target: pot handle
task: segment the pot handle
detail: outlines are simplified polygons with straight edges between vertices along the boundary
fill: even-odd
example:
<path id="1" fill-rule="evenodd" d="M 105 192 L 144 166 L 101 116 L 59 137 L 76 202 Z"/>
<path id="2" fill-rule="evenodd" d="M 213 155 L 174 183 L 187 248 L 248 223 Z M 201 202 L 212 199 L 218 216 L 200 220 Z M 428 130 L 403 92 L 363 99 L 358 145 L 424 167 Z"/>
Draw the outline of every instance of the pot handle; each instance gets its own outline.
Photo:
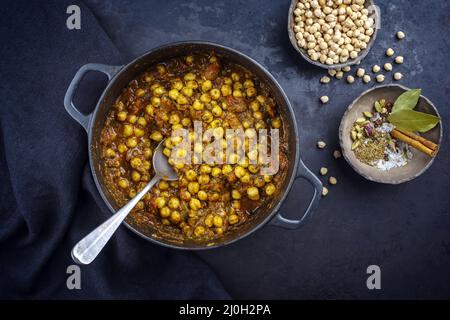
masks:
<path id="1" fill-rule="evenodd" d="M 82 66 L 77 72 L 71 82 L 68 88 L 64 98 L 64 105 L 66 110 L 72 118 L 82 126 L 87 132 L 90 120 L 92 113 L 87 115 L 79 111 L 74 104 L 72 100 L 78 86 L 81 80 L 86 73 L 90 71 L 98 71 L 104 73 L 108 78 L 109 82 L 115 74 L 123 67 L 121 66 L 113 66 L 96 63 L 89 63 Z"/>
<path id="2" fill-rule="evenodd" d="M 314 212 L 318 208 L 319 202 L 321 198 L 322 192 L 322 184 L 320 180 L 306 167 L 302 160 L 300 160 L 298 166 L 296 175 L 296 179 L 301 178 L 305 179 L 313 186 L 314 190 L 314 194 L 312 198 L 308 207 L 302 217 L 298 220 L 292 220 L 284 218 L 279 211 L 269 223 L 269 225 L 280 227 L 287 229 L 296 229 L 304 225 L 308 218 L 310 218 Z"/>

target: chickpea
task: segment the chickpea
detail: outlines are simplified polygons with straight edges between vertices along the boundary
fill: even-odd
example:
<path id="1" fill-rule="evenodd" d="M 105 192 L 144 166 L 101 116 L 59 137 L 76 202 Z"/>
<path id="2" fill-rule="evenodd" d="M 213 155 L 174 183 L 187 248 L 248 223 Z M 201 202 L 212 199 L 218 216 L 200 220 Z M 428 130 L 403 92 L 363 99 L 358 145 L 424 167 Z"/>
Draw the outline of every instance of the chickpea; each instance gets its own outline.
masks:
<path id="1" fill-rule="evenodd" d="M 123 134 L 125 137 L 129 137 L 129 136 L 133 135 L 134 129 L 133 131 L 133 126 L 126 124 L 125 124 L 123 128 Z"/>
<path id="2" fill-rule="evenodd" d="M 201 110 L 205 109 L 204 108 L 203 102 L 202 104 L 199 100 L 196 99 L 193 104 L 193 108 L 198 111 Z"/>
<path id="3" fill-rule="evenodd" d="M 270 183 L 266 185 L 265 190 L 266 195 L 270 196 L 274 194 L 276 190 L 275 184 L 274 186 L 272 183 Z"/>
<path id="4" fill-rule="evenodd" d="M 237 199 L 235 200 L 241 199 L 241 195 L 239 191 L 234 189 L 232 190 L 232 194 L 231 194 L 233 199 Z"/>
<path id="5" fill-rule="evenodd" d="M 208 227 L 212 227 L 213 223 L 213 216 L 214 215 L 210 214 L 206 216 L 204 220 L 205 225 Z"/>
<path id="6" fill-rule="evenodd" d="M 187 81 L 192 81 L 196 79 L 196 75 L 192 73 L 187 73 L 186 75 L 185 73 L 184 80 Z"/>
<path id="7" fill-rule="evenodd" d="M 232 80 L 236 82 L 240 80 L 240 76 L 236 73 L 233 72 L 231 75 Z"/>
<path id="8" fill-rule="evenodd" d="M 215 168 L 212 168 L 211 175 L 214 177 L 216 177 L 221 176 L 219 175 L 223 172 L 222 171 L 220 168 L 216 167 L 213 167 Z"/>
<path id="9" fill-rule="evenodd" d="M 254 187 L 251 187 L 247 189 L 247 194 L 249 199 L 254 200 L 259 200 L 259 192 L 258 188 Z"/>
<path id="10" fill-rule="evenodd" d="M 152 105 L 150 104 L 148 105 L 147 105 L 145 109 L 147 114 L 151 116 L 155 115 L 154 114 L 154 109 Z"/>
<path id="11" fill-rule="evenodd" d="M 136 168 L 142 165 L 142 160 L 139 158 L 135 157 L 130 160 L 130 165 L 134 168 Z"/>
<path id="12" fill-rule="evenodd" d="M 202 206 L 200 200 L 196 199 L 197 198 L 192 198 L 189 203 L 191 209 L 196 211 L 200 209 Z"/>
<path id="13" fill-rule="evenodd" d="M 177 224 L 181 222 L 181 216 L 179 212 L 177 211 L 172 211 L 170 218 L 170 219 L 173 223 Z"/>
<path id="14" fill-rule="evenodd" d="M 182 199 L 187 201 L 191 199 L 191 195 L 190 192 L 189 192 L 185 190 L 180 192 L 180 196 Z"/>
<path id="15" fill-rule="evenodd" d="M 192 181 L 196 180 L 197 176 L 196 172 L 195 171 L 191 169 L 192 170 L 188 170 L 185 174 L 186 178 L 190 181 Z"/>
<path id="16" fill-rule="evenodd" d="M 171 214 L 171 212 L 169 208 L 167 207 L 161 207 L 159 213 L 160 211 L 160 215 L 162 218 L 166 218 L 170 216 Z"/>
<path id="17" fill-rule="evenodd" d="M 160 64 L 161 65 L 157 65 L 157 70 L 160 75 L 162 75 L 166 73 L 166 69 L 164 65 Z"/>
<path id="18" fill-rule="evenodd" d="M 245 174 L 243 174 L 245 175 L 241 177 L 240 180 L 242 183 L 246 183 L 247 184 L 251 182 L 251 178 L 249 174 L 247 173 Z"/>
<path id="19" fill-rule="evenodd" d="M 220 197 L 220 196 L 217 192 L 213 192 L 209 194 L 208 197 L 209 201 L 218 201 Z"/>
<path id="20" fill-rule="evenodd" d="M 194 93 L 193 89 L 188 87 L 183 87 L 181 90 L 182 94 L 188 97 L 192 97 L 192 96 Z"/>
<path id="21" fill-rule="evenodd" d="M 194 57 L 190 55 L 186 57 L 185 60 L 188 65 L 191 65 L 194 61 Z"/>
<path id="22" fill-rule="evenodd" d="M 181 118 L 181 123 L 183 127 L 187 127 L 191 125 L 191 120 L 188 118 L 183 118 L 182 120 Z"/>
<path id="23" fill-rule="evenodd" d="M 221 93 L 222 92 L 218 89 L 215 88 L 210 91 L 210 95 L 213 100 L 218 100 L 220 97 Z"/>
<path id="24" fill-rule="evenodd" d="M 178 90 L 176 89 L 171 89 L 169 92 L 169 97 L 173 100 L 177 100 L 177 98 L 178 98 L 180 94 Z"/>
<path id="25" fill-rule="evenodd" d="M 246 88 L 254 87 L 254 84 L 252 80 L 248 79 L 246 80 L 245 80 L 243 85 L 245 89 Z"/>
<path id="26" fill-rule="evenodd" d="M 137 138 L 133 137 L 132 137 L 128 139 L 127 140 L 126 145 L 130 148 L 132 148 L 136 147 L 138 143 Z"/>
<path id="27" fill-rule="evenodd" d="M 195 227 L 194 231 L 194 235 L 198 237 L 200 237 L 204 235 L 205 233 L 205 228 L 202 226 L 199 226 Z"/>
<path id="28" fill-rule="evenodd" d="M 168 148 L 164 148 L 163 150 L 163 154 L 167 157 L 169 158 L 171 155 L 171 150 Z"/>
<path id="29" fill-rule="evenodd" d="M 161 209 L 162 208 L 165 206 L 166 202 L 166 200 L 162 197 L 158 197 L 155 199 L 155 203 L 157 207 Z"/>
<path id="30" fill-rule="evenodd" d="M 176 100 L 177 104 L 182 105 L 184 105 L 188 103 L 188 101 L 186 97 L 180 94 Z"/>
<path id="31" fill-rule="evenodd" d="M 134 133 L 136 137 L 143 137 L 145 133 L 146 132 L 142 129 L 140 128 L 136 128 L 135 126 L 134 131 Z"/>
<path id="32" fill-rule="evenodd" d="M 176 90 L 180 91 L 183 87 L 184 86 L 182 81 L 179 79 L 175 80 L 172 84 L 172 89 L 176 89 Z"/>
<path id="33" fill-rule="evenodd" d="M 141 178 L 141 174 L 140 173 L 136 171 L 132 171 L 131 176 L 132 180 L 136 182 L 139 182 Z"/>
<path id="34" fill-rule="evenodd" d="M 203 93 L 200 97 L 200 101 L 205 102 L 203 103 L 207 103 L 211 102 L 211 95 L 210 97 L 209 93 Z"/>
<path id="35" fill-rule="evenodd" d="M 238 90 L 234 90 L 233 93 L 233 97 L 238 98 L 243 97 L 243 95 L 242 91 Z"/>
<path id="36" fill-rule="evenodd" d="M 118 121 L 122 121 L 122 122 L 126 120 L 127 116 L 127 112 L 123 111 L 120 111 L 117 115 L 117 119 Z"/>
<path id="37" fill-rule="evenodd" d="M 224 165 L 222 168 L 222 173 L 225 175 L 231 173 L 233 171 L 232 166 L 227 164 L 228 165 Z"/>
<path id="38" fill-rule="evenodd" d="M 277 129 L 281 128 L 282 123 L 281 122 L 280 118 L 276 117 L 278 118 L 273 118 L 271 121 L 271 123 L 272 127 Z"/>
<path id="39" fill-rule="evenodd" d="M 264 104 L 265 102 L 265 97 L 261 95 L 259 95 L 256 97 L 257 101 L 261 104 Z"/>
<path id="40" fill-rule="evenodd" d="M 147 160 L 148 159 L 152 156 L 153 152 L 151 148 L 145 148 L 144 151 L 144 156 Z"/>
<path id="41" fill-rule="evenodd" d="M 198 83 L 196 81 L 192 80 L 188 81 L 187 80 L 186 87 L 187 87 L 194 90 L 198 88 Z"/>
<path id="42" fill-rule="evenodd" d="M 259 101 L 257 100 L 255 100 L 251 102 L 249 106 L 250 108 L 253 112 L 259 111 L 260 105 Z"/>
<path id="43" fill-rule="evenodd" d="M 114 150 L 110 148 L 109 147 L 106 151 L 106 156 L 110 158 L 116 157 L 115 156 L 116 154 Z"/>
<path id="44" fill-rule="evenodd" d="M 233 214 L 229 216 L 228 219 L 229 224 L 234 225 L 232 224 L 236 224 L 239 220 L 238 216 L 234 214 Z"/>
<path id="45" fill-rule="evenodd" d="M 159 97 L 163 95 L 163 94 L 167 92 L 166 91 L 164 87 L 159 86 L 157 87 L 153 90 L 153 95 Z"/>
<path id="46" fill-rule="evenodd" d="M 203 164 L 200 167 L 200 172 L 203 174 L 207 174 L 211 173 L 211 167 L 209 165 Z"/>
<path id="47" fill-rule="evenodd" d="M 208 111 L 205 111 L 202 116 L 202 120 L 207 123 L 211 123 L 213 120 L 214 119 L 212 113 Z"/>
<path id="48" fill-rule="evenodd" d="M 221 92 L 223 96 L 228 96 L 232 94 L 232 90 L 230 86 L 226 84 L 223 84 L 221 88 Z"/>
<path id="49" fill-rule="evenodd" d="M 234 170 L 234 174 L 235 174 L 237 178 L 241 178 L 242 177 L 246 174 L 246 170 L 242 167 L 240 166 L 236 166 Z"/>
<path id="50" fill-rule="evenodd" d="M 128 150 L 127 146 L 123 144 L 119 144 L 118 149 L 119 152 L 122 153 L 126 152 Z"/>
<path id="51" fill-rule="evenodd" d="M 134 198 L 135 197 L 137 193 L 135 189 L 131 189 L 129 192 L 129 194 L 128 194 L 130 198 Z"/>
<path id="52" fill-rule="evenodd" d="M 158 131 L 154 131 L 156 132 L 153 132 L 150 136 L 151 139 L 155 141 L 160 142 L 163 138 L 162 134 Z"/>
<path id="53" fill-rule="evenodd" d="M 248 88 L 246 89 L 246 93 L 247 97 L 253 97 L 255 96 L 257 92 L 255 88 L 253 87 Z"/>
<path id="54" fill-rule="evenodd" d="M 199 192 L 200 186 L 198 182 L 190 182 L 188 185 L 188 189 L 191 194 L 195 194 Z"/>
<path id="55" fill-rule="evenodd" d="M 161 180 L 158 185 L 159 189 L 162 190 L 167 190 L 169 189 L 169 185 L 167 181 L 163 180 Z"/>
<path id="56" fill-rule="evenodd" d="M 207 91 L 211 90 L 212 86 L 212 82 L 210 80 L 206 80 L 201 84 L 201 88 L 203 92 L 209 92 Z"/>
<path id="57" fill-rule="evenodd" d="M 223 223 L 223 219 L 220 216 L 216 215 L 215 217 L 214 215 L 213 222 L 213 223 L 215 227 L 222 227 Z"/>
<path id="58" fill-rule="evenodd" d="M 223 112 L 221 108 L 219 106 L 215 106 L 215 108 L 214 106 L 212 110 L 211 110 L 213 115 L 217 117 L 220 117 L 221 116 Z"/>
<path id="59" fill-rule="evenodd" d="M 136 95 L 137 97 L 141 97 L 145 94 L 145 90 L 140 88 L 136 90 Z"/>
<path id="60" fill-rule="evenodd" d="M 174 197 L 170 198 L 170 199 L 168 203 L 168 206 L 173 209 L 177 209 L 180 205 L 180 202 L 178 198 Z"/>
<path id="61" fill-rule="evenodd" d="M 200 200 L 205 201 L 206 201 L 208 197 L 206 192 L 202 190 L 200 190 L 197 195 Z"/>
<path id="62" fill-rule="evenodd" d="M 210 182 L 210 178 L 209 175 L 205 174 L 203 174 L 198 177 L 198 182 L 201 184 L 208 184 Z"/>
<path id="63" fill-rule="evenodd" d="M 179 118 L 178 114 L 171 114 L 169 118 L 169 123 L 173 125 L 176 124 L 178 124 L 180 121 L 180 116 Z"/>
<path id="64" fill-rule="evenodd" d="M 233 85 L 233 89 L 236 90 L 240 90 L 244 87 L 243 86 L 240 82 L 235 82 Z"/>
<path id="65" fill-rule="evenodd" d="M 124 189 L 128 188 L 129 185 L 128 180 L 124 179 L 126 178 L 121 178 L 120 180 L 119 178 L 118 184 L 120 188 Z"/>

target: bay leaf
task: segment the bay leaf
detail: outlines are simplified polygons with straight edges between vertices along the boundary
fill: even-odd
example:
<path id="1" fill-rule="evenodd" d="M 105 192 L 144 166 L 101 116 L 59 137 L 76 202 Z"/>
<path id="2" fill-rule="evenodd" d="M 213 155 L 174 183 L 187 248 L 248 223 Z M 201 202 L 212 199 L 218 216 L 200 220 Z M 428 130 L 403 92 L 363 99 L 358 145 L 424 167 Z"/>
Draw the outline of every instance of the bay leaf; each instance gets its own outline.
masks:
<path id="1" fill-rule="evenodd" d="M 406 109 L 404 109 L 391 113 L 388 117 L 388 121 L 392 124 L 400 129 L 404 130 L 409 131 L 427 132 L 436 126 L 440 121 L 439 117 L 429 114 Z"/>
<path id="2" fill-rule="evenodd" d="M 412 89 L 405 92 L 398 97 L 394 104 L 392 109 L 392 113 L 394 113 L 401 110 L 410 110 L 414 109 L 417 104 L 421 94 L 421 89 Z"/>

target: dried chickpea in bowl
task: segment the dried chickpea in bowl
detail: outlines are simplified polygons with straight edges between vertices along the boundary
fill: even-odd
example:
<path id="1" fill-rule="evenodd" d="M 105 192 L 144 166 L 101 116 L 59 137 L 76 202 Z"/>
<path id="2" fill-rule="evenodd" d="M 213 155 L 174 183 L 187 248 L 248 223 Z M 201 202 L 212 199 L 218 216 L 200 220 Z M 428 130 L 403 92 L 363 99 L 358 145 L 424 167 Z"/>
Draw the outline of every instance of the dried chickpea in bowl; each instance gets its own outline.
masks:
<path id="1" fill-rule="evenodd" d="M 290 39 L 293 46 L 308 62 L 327 69 L 336 69 L 357 63 L 365 57 L 376 37 L 377 29 L 376 24 L 379 20 L 378 12 L 372 0 L 293 0 L 289 11 L 288 30 Z"/>
<path id="2" fill-rule="evenodd" d="M 180 180 L 170 182 L 161 180 L 143 199 L 127 218 L 128 222 L 139 230 L 145 230 L 148 225 L 156 226 L 181 239 L 208 241 L 223 237 L 227 232 L 244 224 L 264 202 L 276 197 L 286 176 L 288 149 L 281 116 L 267 86 L 245 68 L 220 57 L 212 53 L 198 53 L 173 58 L 151 67 L 128 84 L 111 109 L 101 135 L 102 173 L 106 186 L 119 206 L 123 205 L 139 192 L 153 176 L 152 159 L 155 147 L 164 140 L 163 152 L 178 174 Z M 259 138 L 263 129 L 269 133 L 271 129 L 279 129 L 279 171 L 273 175 L 263 174 L 261 141 L 257 140 L 256 149 L 251 149 L 252 140 Z M 218 143 L 223 147 L 223 151 L 207 155 L 206 151 L 211 143 Z M 230 130 L 238 130 L 242 135 L 230 136 Z M 186 136 L 178 136 L 173 134 L 185 130 Z M 228 141 L 233 147 L 234 152 L 228 152 Z M 240 148 L 246 151 L 242 154 L 236 151 Z"/>

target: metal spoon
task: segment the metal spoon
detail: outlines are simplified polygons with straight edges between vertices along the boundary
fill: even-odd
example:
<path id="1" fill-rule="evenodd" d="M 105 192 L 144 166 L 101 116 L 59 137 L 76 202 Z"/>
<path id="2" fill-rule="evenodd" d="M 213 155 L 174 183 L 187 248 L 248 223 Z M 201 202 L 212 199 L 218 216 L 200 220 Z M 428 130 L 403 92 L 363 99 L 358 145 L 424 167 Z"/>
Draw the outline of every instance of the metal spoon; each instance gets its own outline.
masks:
<path id="1" fill-rule="evenodd" d="M 164 140 L 162 140 L 154 151 L 153 162 L 153 167 L 155 172 L 155 176 L 151 180 L 141 191 L 116 213 L 81 240 L 72 248 L 72 258 L 76 263 L 85 265 L 91 263 L 97 256 L 129 213 L 141 199 L 158 181 L 162 179 L 171 181 L 178 180 L 178 176 L 171 166 L 169 165 L 167 157 L 162 153 Z"/>

